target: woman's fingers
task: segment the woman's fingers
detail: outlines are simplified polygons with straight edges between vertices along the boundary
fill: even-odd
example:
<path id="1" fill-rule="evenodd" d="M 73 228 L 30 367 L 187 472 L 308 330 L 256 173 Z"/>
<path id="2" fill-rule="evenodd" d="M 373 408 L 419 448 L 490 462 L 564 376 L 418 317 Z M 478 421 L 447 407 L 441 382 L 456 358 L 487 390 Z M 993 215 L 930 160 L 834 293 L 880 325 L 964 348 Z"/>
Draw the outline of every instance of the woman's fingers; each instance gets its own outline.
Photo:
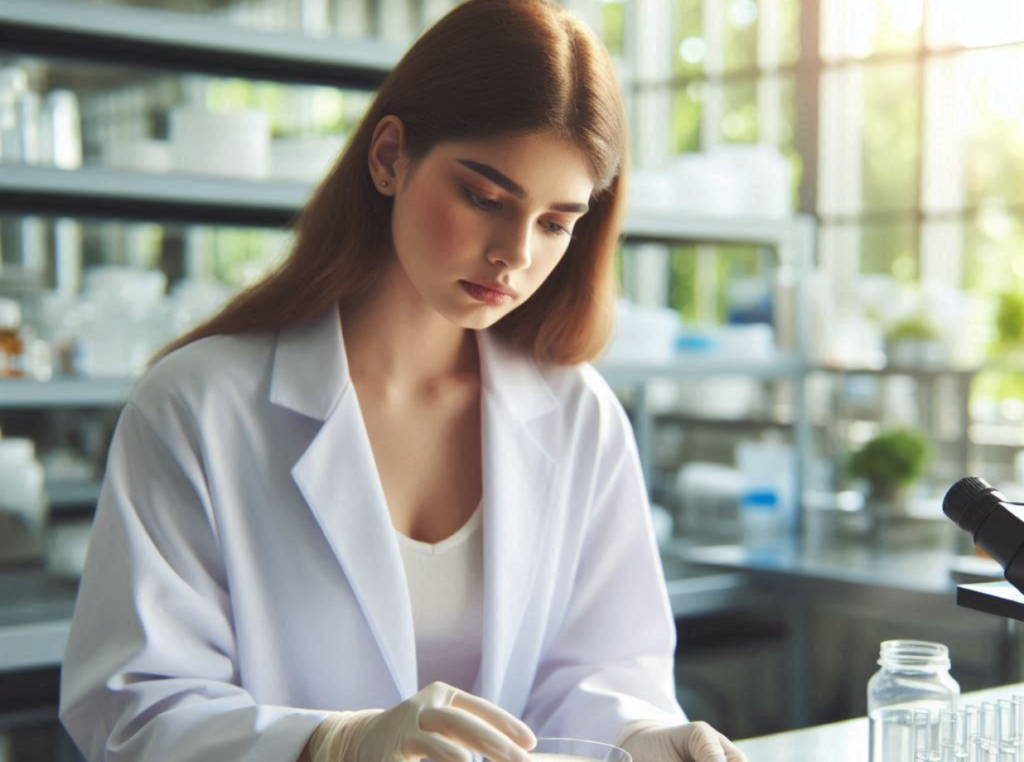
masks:
<path id="1" fill-rule="evenodd" d="M 454 707 L 461 709 L 486 721 L 498 729 L 524 749 L 529 750 L 533 749 L 536 744 L 536 737 L 530 728 L 515 716 L 498 706 L 484 699 L 463 691 L 458 691 L 450 704 Z"/>
<path id="2" fill-rule="evenodd" d="M 419 725 L 421 730 L 432 733 L 444 734 L 469 749 L 479 752 L 493 762 L 527 762 L 528 758 L 525 751 L 503 731 L 481 718 L 465 710 L 453 705 L 449 707 L 425 707 L 419 715 Z"/>
<path id="3" fill-rule="evenodd" d="M 726 755 L 727 762 L 748 762 L 745 754 L 741 751 L 725 736 L 720 733 L 718 733 L 720 743 Z"/>
<path id="4" fill-rule="evenodd" d="M 705 722 L 698 721 L 690 724 L 689 731 L 686 741 L 685 748 L 689 758 L 685 762 L 730 762 L 725 749 L 721 741 L 721 735 Z"/>
<path id="5" fill-rule="evenodd" d="M 428 759 L 434 762 L 473 762 L 470 751 L 443 735 L 435 733 L 420 733 L 409 737 L 405 742 L 401 751 L 404 758 L 421 759 Z"/>

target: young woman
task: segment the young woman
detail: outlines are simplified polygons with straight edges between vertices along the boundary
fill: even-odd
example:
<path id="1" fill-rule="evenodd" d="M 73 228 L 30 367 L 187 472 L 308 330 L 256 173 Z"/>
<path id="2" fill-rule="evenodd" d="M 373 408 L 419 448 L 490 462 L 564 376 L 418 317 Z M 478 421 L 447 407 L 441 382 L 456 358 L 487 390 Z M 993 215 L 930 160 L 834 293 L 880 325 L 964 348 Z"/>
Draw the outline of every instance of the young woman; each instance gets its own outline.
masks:
<path id="1" fill-rule="evenodd" d="M 385 81 L 357 132 L 300 217 L 294 251 L 280 269 L 167 350 L 137 385 L 118 422 L 64 663 L 60 718 L 89 760 L 312 762 L 465 762 L 476 752 L 495 762 L 523 762 L 538 736 L 566 736 L 622 744 L 638 762 L 712 762 L 744 759 L 728 741 L 704 723 L 689 723 L 675 699 L 673 680 L 675 633 L 631 429 L 622 407 L 590 364 L 608 339 L 614 296 L 613 260 L 625 199 L 628 128 L 608 52 L 583 24 L 548 0 L 468 0 L 423 34 Z"/>

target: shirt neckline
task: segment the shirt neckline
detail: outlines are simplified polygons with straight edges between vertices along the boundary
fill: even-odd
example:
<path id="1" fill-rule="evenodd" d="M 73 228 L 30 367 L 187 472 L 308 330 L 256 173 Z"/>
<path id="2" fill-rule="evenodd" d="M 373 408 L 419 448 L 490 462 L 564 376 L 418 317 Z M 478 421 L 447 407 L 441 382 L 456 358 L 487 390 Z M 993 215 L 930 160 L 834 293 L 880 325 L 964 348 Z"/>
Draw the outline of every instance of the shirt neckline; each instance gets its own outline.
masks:
<path id="1" fill-rule="evenodd" d="M 448 537 L 436 543 L 429 543 L 416 540 L 395 529 L 395 533 L 401 545 L 410 550 L 425 554 L 438 555 L 445 553 L 466 540 L 480 525 L 482 518 L 482 500 L 471 516 L 458 530 Z"/>

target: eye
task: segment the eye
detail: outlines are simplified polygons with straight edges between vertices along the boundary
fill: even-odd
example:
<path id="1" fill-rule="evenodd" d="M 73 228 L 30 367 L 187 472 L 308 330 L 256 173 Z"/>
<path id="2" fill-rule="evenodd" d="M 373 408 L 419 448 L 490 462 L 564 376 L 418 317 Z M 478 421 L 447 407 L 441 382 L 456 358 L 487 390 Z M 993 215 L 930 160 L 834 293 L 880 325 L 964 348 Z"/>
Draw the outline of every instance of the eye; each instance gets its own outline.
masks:
<path id="1" fill-rule="evenodd" d="M 502 208 L 500 202 L 493 199 L 484 198 L 476 194 L 468 188 L 462 188 L 462 192 L 471 203 L 479 208 L 490 211 Z"/>
<path id="2" fill-rule="evenodd" d="M 467 187 L 461 187 L 461 191 L 468 201 L 474 206 L 485 211 L 496 211 L 503 208 L 501 203 L 497 200 L 483 197 L 475 193 Z M 567 235 L 571 241 L 577 238 L 568 229 L 556 223 L 548 221 L 546 225 L 542 224 L 542 227 L 547 235 L 552 236 L 558 236 Z"/>
<path id="3" fill-rule="evenodd" d="M 551 227 L 544 229 L 551 235 L 567 235 L 573 240 L 575 237 L 569 230 L 562 226 L 555 223 L 549 223 Z"/>

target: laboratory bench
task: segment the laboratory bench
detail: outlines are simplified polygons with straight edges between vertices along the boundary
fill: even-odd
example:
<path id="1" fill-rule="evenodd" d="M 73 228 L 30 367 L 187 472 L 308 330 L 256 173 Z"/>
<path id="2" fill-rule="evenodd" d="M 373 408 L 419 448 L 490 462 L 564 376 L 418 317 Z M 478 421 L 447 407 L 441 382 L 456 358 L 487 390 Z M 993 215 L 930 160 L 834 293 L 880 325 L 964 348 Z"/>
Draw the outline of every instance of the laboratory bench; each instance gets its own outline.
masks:
<path id="1" fill-rule="evenodd" d="M 966 691 L 1021 681 L 1020 630 L 1014 622 L 956 606 L 956 583 L 954 553 L 942 548 L 894 549 L 868 547 L 856 542 L 814 544 L 783 539 L 754 545 L 727 544 L 707 545 L 697 541 L 675 539 L 662 546 L 662 561 L 671 605 L 681 631 L 676 685 L 710 684 L 735 700 L 737 712 L 748 716 L 746 721 L 721 720 L 685 692 L 678 697 L 696 715 L 723 726 L 732 737 L 757 736 L 777 730 L 817 727 L 751 741 L 752 760 L 786 759 L 786 742 L 814 744 L 861 743 L 858 720 L 829 724 L 833 720 L 863 715 L 867 678 L 875 671 L 879 641 L 896 637 L 936 640 L 950 646 L 954 676 Z M 0 571 L 0 686 L 34 670 L 57 672 L 69 629 L 78 583 L 31 566 Z M 705 634 L 695 646 L 691 637 L 706 621 L 717 622 L 724 632 L 749 638 L 749 644 L 736 651 L 721 650 L 723 638 Z M 781 622 L 783 634 L 766 648 L 771 621 Z M 757 706 L 777 706 L 776 718 L 757 717 Z M 754 685 L 753 691 L 736 690 L 729 673 Z M 770 693 L 757 689 L 772 684 Z"/>

